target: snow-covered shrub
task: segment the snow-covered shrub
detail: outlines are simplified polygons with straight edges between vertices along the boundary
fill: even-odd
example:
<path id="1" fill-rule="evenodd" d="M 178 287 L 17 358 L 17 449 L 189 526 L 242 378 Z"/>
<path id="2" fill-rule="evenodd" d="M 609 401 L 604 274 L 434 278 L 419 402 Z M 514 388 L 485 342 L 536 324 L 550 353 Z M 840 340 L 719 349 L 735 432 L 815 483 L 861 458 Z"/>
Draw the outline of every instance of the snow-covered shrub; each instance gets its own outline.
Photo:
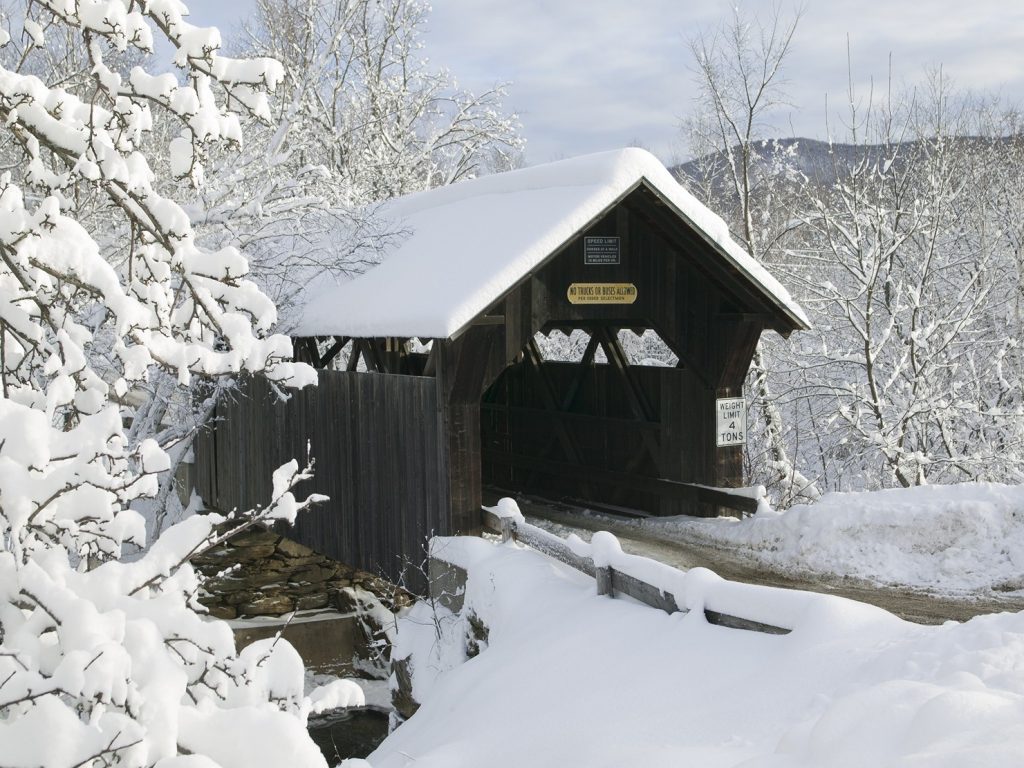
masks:
<path id="1" fill-rule="evenodd" d="M 144 430 L 124 431 L 123 421 L 134 418 L 132 390 L 161 369 L 184 385 L 193 379 L 256 372 L 289 387 L 314 383 L 314 371 L 291 362 L 289 339 L 268 332 L 275 321 L 274 304 L 245 278 L 247 261 L 233 248 L 212 252 L 199 247 L 184 209 L 158 192 L 147 153 L 170 153 L 172 167 L 199 184 L 206 150 L 214 144 L 240 141 L 239 113 L 267 114 L 266 95 L 280 77 L 280 66 L 269 60 L 235 60 L 219 56 L 217 30 L 195 28 L 183 20 L 188 11 L 178 0 L 35 0 L 18 31 L 0 33 L 8 48 L 0 58 L 0 148 L 7 170 L 0 178 L 0 613 L 0 764 L 12 767 L 146 766 L 323 765 L 302 727 L 307 713 L 360 695 L 344 684 L 304 698 L 301 663 L 286 642 L 263 643 L 236 654 L 229 627 L 196 614 L 197 579 L 187 558 L 216 543 L 218 516 L 194 517 L 170 529 L 136 562 L 120 561 L 122 545 L 143 543 L 145 525 L 130 503 L 154 492 L 168 456 Z M 88 55 L 89 69 L 54 86 L 30 71 L 31 53 L 51 35 L 71 36 Z M 229 518 L 233 531 L 264 521 L 290 519 L 305 506 L 290 491 L 305 475 L 294 461 L 275 472 L 273 501 L 265 510 Z M 154 46 L 154 32 L 167 38 L 180 72 L 153 75 L 123 62 L 142 59 Z M 148 134 L 156 111 L 181 127 L 171 146 L 154 146 Z"/>

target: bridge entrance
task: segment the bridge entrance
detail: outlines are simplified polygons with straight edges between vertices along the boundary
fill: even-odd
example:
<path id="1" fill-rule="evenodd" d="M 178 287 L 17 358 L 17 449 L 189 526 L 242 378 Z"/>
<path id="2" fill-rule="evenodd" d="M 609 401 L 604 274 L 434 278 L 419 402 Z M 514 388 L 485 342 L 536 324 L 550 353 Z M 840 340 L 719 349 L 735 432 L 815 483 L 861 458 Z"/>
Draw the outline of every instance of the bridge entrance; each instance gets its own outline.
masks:
<path id="1" fill-rule="evenodd" d="M 700 508 L 694 490 L 680 483 L 693 483 L 707 474 L 694 447 L 704 441 L 706 422 L 694 408 L 686 408 L 699 397 L 686 370 L 677 367 L 674 358 L 662 342 L 660 360 L 637 365 L 614 328 L 592 326 L 569 336 L 557 331 L 550 335 L 556 340 L 531 339 L 520 360 L 507 367 L 483 396 L 481 404 L 482 480 L 486 486 L 545 497 L 658 515 L 699 514 Z M 584 349 L 578 360 L 568 360 L 572 350 L 564 343 L 574 337 Z M 652 331 L 644 335 L 660 341 Z"/>

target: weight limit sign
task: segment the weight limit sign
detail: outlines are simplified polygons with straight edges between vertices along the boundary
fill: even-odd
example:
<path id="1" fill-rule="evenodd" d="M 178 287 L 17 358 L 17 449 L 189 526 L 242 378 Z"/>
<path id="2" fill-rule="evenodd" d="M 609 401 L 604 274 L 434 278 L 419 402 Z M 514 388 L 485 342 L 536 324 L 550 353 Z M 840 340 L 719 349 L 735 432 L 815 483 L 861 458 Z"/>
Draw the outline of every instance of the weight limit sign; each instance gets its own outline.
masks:
<path id="1" fill-rule="evenodd" d="M 746 443 L 746 404 L 744 398 L 721 398 L 716 400 L 716 447 L 723 447 L 737 445 L 742 445 Z"/>

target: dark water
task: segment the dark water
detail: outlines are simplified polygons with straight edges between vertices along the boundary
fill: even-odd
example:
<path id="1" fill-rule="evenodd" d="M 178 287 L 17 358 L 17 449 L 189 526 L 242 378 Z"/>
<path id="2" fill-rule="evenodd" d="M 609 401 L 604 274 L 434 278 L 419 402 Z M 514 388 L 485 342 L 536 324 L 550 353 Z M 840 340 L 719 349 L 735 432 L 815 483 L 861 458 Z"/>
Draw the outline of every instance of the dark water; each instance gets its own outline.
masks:
<path id="1" fill-rule="evenodd" d="M 320 749 L 329 766 L 334 766 L 344 759 L 356 757 L 365 758 L 387 737 L 389 716 L 387 712 L 371 708 L 351 708 L 322 715 L 309 720 L 308 729 L 312 739 Z"/>

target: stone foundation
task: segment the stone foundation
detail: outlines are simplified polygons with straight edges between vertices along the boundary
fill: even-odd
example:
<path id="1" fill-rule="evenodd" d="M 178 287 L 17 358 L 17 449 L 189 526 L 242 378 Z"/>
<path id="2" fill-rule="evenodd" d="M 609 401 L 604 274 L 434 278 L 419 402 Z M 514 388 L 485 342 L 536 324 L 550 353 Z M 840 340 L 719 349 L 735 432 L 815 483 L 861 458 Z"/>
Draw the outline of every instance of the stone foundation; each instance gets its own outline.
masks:
<path id="1" fill-rule="evenodd" d="M 278 633 L 294 647 L 301 657 L 307 670 L 320 674 L 326 674 L 341 677 L 369 677 L 373 679 L 385 679 L 387 670 L 360 663 L 366 654 L 360 652 L 365 643 L 358 616 L 354 614 L 344 614 L 334 611 L 318 611 L 297 615 L 290 621 L 240 621 L 228 622 L 234 630 L 236 645 L 239 650 L 255 641 L 274 637 Z"/>
<path id="2" fill-rule="evenodd" d="M 326 675 L 386 678 L 390 672 L 390 640 L 394 613 L 413 603 L 413 595 L 383 579 L 328 558 L 270 529 L 256 528 L 236 536 L 191 561 L 205 580 L 199 602 L 215 617 L 227 620 L 233 627 L 239 649 L 256 640 L 275 636 L 278 632 L 296 648 L 309 670 Z"/>
<path id="3" fill-rule="evenodd" d="M 280 616 L 295 611 L 331 609 L 349 613 L 353 608 L 351 597 L 341 594 L 347 590 L 370 593 L 392 613 L 413 603 L 413 597 L 407 592 L 381 578 L 333 560 L 268 529 L 258 528 L 239 534 L 223 544 L 193 559 L 193 565 L 205 577 L 203 593 L 199 599 L 212 616 L 228 620 L 247 617 Z"/>
<path id="4" fill-rule="evenodd" d="M 490 630 L 481 617 L 465 604 L 465 593 L 468 576 L 467 569 L 438 557 L 431 557 L 428 564 L 429 584 L 429 600 L 460 616 L 465 632 L 465 660 L 473 658 L 488 648 Z M 391 664 L 393 676 L 391 689 L 392 695 L 393 721 L 397 726 L 412 716 L 420 706 L 414 695 L 413 675 L 418 661 L 410 655 Z"/>

